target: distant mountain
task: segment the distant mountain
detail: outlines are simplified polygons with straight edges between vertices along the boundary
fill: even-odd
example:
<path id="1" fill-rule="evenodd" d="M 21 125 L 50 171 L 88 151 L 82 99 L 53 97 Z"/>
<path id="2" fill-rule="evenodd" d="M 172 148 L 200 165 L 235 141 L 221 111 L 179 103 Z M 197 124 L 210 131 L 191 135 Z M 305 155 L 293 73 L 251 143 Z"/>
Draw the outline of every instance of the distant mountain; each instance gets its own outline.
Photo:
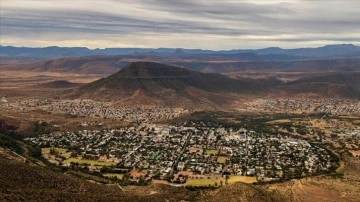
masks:
<path id="1" fill-rule="evenodd" d="M 335 71 L 339 72 L 344 71 L 360 71 L 360 58 L 329 58 L 327 59 L 313 59 L 290 61 L 245 61 L 241 62 L 225 61 L 217 62 L 219 61 L 195 61 L 197 60 L 189 61 L 183 60 L 185 61 L 178 60 L 170 61 L 170 63 L 176 65 L 185 67 L 189 69 L 202 72 L 221 73 L 237 72 L 246 71 L 299 71 L 304 72 L 325 71 L 323 72 L 331 71 Z"/>
<path id="2" fill-rule="evenodd" d="M 257 54 L 271 54 L 284 55 L 295 56 L 313 58 L 335 57 L 347 57 L 360 56 L 360 46 L 356 46 L 351 44 L 342 44 L 340 45 L 328 45 L 323 47 L 315 48 L 309 48 L 287 49 L 282 49 L 277 47 L 273 47 L 262 49 L 254 50 L 250 50 L 250 52 L 253 52 Z"/>
<path id="3" fill-rule="evenodd" d="M 77 73 L 90 74 L 109 75 L 114 73 L 127 64 L 126 59 L 132 59 L 127 57 L 125 59 L 120 56 L 84 56 L 80 57 L 63 58 L 41 61 L 37 61 L 22 63 L 0 64 L 0 69 L 13 70 L 36 71 L 42 72 L 44 71 L 53 72 L 60 72 Z"/>
<path id="4" fill-rule="evenodd" d="M 77 56 L 92 55 L 92 51 L 87 48 L 79 47 L 58 47 L 52 46 L 54 47 L 36 48 L 20 47 L 4 46 L 0 46 L 0 55 L 5 57 L 21 58 L 30 60 L 34 60 L 52 58 L 68 57 Z"/>
<path id="5" fill-rule="evenodd" d="M 182 58 L 181 56 L 167 57 L 142 55 L 120 56 L 107 56 L 84 56 L 64 58 L 54 59 L 42 61 L 38 61 L 4 64 L 0 64 L 0 70 L 7 70 L 39 71 L 40 72 L 44 71 L 73 73 L 92 74 L 97 74 L 103 77 L 115 73 L 128 64 L 132 62 L 143 61 L 150 61 L 175 65 L 180 66 L 195 71 L 207 73 L 226 73 L 246 71 L 294 71 L 309 72 L 320 71 L 324 72 L 331 71 L 360 71 L 360 58 L 341 58 L 315 59 L 288 61 L 233 61 L 232 58 L 223 60 L 214 58 L 213 60 L 209 58 L 205 59 L 201 58 L 203 56 L 191 56 L 194 57 L 190 59 Z M 249 58 L 253 56 L 253 54 L 246 54 Z"/>
<path id="6" fill-rule="evenodd" d="M 316 57 L 341 57 L 345 56 L 349 57 L 354 56 L 360 56 L 360 46 L 356 46 L 351 44 L 344 44 L 342 45 L 328 45 L 323 47 L 317 48 L 306 48 L 287 50 L 286 53 L 287 54 L 295 56 Z"/>
<path id="7" fill-rule="evenodd" d="M 90 49 L 83 47 L 56 47 L 34 48 L 22 47 L 0 46 L 0 59 L 8 61 L 29 61 L 45 59 L 50 59 L 66 57 L 100 55 L 150 55 L 157 56 L 194 58 L 192 57 L 207 59 L 226 59 L 237 60 L 266 61 L 284 61 L 304 59 L 315 58 L 340 57 L 351 57 L 360 56 L 360 47 L 350 44 L 344 44 L 340 45 L 328 45 L 323 47 L 315 48 L 283 49 L 276 47 L 255 50 L 249 49 L 241 49 L 217 51 L 211 50 L 172 48 L 159 48 L 155 49 L 149 48 L 116 48 L 94 49 Z"/>
<path id="8" fill-rule="evenodd" d="M 197 72 L 174 66 L 152 62 L 135 62 L 128 65 L 116 73 L 106 78 L 93 82 L 82 87 L 77 91 L 76 96 L 81 97 L 88 97 L 116 101 L 133 103 L 160 104 L 164 104 L 172 106 L 206 106 L 218 106 L 227 104 L 235 99 L 232 94 L 253 95 L 259 94 L 276 86 L 280 82 L 274 79 L 255 80 L 249 79 L 234 79 L 218 74 L 208 74 Z"/>

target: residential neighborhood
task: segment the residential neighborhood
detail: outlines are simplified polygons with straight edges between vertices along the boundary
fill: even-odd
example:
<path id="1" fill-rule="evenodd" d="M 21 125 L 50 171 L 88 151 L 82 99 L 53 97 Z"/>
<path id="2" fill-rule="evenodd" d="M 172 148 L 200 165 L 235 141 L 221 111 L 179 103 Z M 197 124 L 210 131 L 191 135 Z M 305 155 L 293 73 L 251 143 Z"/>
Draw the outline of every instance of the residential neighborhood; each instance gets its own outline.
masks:
<path id="1" fill-rule="evenodd" d="M 90 170 L 99 170 L 104 166 L 111 166 L 120 169 L 125 169 L 143 172 L 149 179 L 164 179 L 176 183 L 185 183 L 187 179 L 202 177 L 213 178 L 221 178 L 225 176 L 243 176 L 254 177 L 255 181 L 273 181 L 284 180 L 327 172 L 337 167 L 337 162 L 329 151 L 306 141 L 278 134 L 269 134 L 248 130 L 244 128 L 238 129 L 208 126 L 202 123 L 185 123 L 181 125 L 140 124 L 132 127 L 108 130 L 85 130 L 64 132 L 60 134 L 44 134 L 38 137 L 25 139 L 30 143 L 44 148 L 62 148 L 62 153 L 54 156 L 44 154 L 47 159 L 53 163 L 64 166 L 71 166 L 71 163 L 88 164 Z"/>
<path id="2" fill-rule="evenodd" d="M 187 110 L 179 108 L 173 108 L 162 106 L 151 106 L 147 107 L 143 106 L 121 106 L 113 107 L 110 103 L 84 99 L 65 100 L 49 99 L 25 99 L 13 102 L 1 101 L 0 103 L 4 110 L 18 112 L 31 111 L 37 109 L 56 114 L 66 114 L 72 116 L 87 117 L 102 118 L 126 121 L 129 122 L 149 122 L 159 120 L 166 120 L 180 116 L 182 114 L 187 113 Z M 5 101 L 5 98 L 1 99 Z"/>
<path id="3" fill-rule="evenodd" d="M 335 115 L 344 114 L 355 114 L 360 112 L 360 103 L 358 100 L 338 99 L 259 99 L 246 104 L 247 106 L 244 110 L 266 111 L 271 112 L 294 112 L 305 113 L 303 112 L 312 113 L 323 113 Z"/>

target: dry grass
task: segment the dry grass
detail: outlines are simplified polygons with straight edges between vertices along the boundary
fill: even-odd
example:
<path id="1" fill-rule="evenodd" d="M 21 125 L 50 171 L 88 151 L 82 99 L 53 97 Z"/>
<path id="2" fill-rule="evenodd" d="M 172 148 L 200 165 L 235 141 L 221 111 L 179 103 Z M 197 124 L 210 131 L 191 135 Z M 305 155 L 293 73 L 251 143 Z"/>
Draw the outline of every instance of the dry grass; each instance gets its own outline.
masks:
<path id="1" fill-rule="evenodd" d="M 345 169 L 345 163 L 342 161 L 340 161 L 340 165 L 336 170 L 337 173 L 343 173 Z"/>
<path id="2" fill-rule="evenodd" d="M 96 130 L 110 128 L 115 128 L 124 127 L 128 125 L 129 123 L 111 119 L 104 119 L 88 117 L 80 117 L 70 118 L 65 114 L 54 114 L 48 113 L 44 111 L 38 110 L 34 110 L 30 111 L 24 112 L 19 112 L 3 111 L 0 115 L 0 119 L 6 120 L 5 121 L 10 124 L 18 127 L 18 131 L 25 134 L 29 133 L 34 124 L 40 121 L 45 121 L 50 124 L 47 129 L 50 132 L 56 133 L 58 131 L 75 131 L 87 129 L 88 130 Z M 89 122 L 87 123 L 96 122 L 102 122 L 104 126 L 98 127 L 100 126 L 94 126 L 82 127 L 79 125 L 83 122 Z M 57 125 L 61 128 L 54 128 L 53 125 Z"/>
<path id="3" fill-rule="evenodd" d="M 217 162 L 223 164 L 226 162 L 227 159 L 228 158 L 224 157 L 221 156 L 217 158 Z"/>
<path id="4" fill-rule="evenodd" d="M 257 181 L 256 177 L 245 176 L 241 176 L 231 175 L 228 181 L 230 183 L 240 182 L 247 183 L 252 183 L 257 182 Z"/>
<path id="5" fill-rule="evenodd" d="M 168 185 L 169 183 L 165 180 L 152 180 L 152 183 L 155 184 L 161 184 Z"/>
<path id="6" fill-rule="evenodd" d="M 350 158 L 346 163 L 341 165 L 339 170 L 343 173 L 343 177 L 322 176 L 314 177 L 310 177 L 298 180 L 292 180 L 287 182 L 268 185 L 268 190 L 276 190 L 280 194 L 287 197 L 289 201 L 302 201 L 306 202 L 319 201 L 349 201 L 358 202 L 360 197 L 360 159 Z"/>
<path id="7" fill-rule="evenodd" d="M 219 151 L 220 150 L 206 150 L 205 153 L 206 155 L 210 155 L 213 154 L 214 155 L 218 155 Z"/>
<path id="8" fill-rule="evenodd" d="M 51 88 L 41 87 L 40 84 L 47 83 L 62 80 L 74 83 L 86 84 L 96 80 L 100 78 L 100 75 L 70 73 L 48 72 L 24 71 L 10 71 L 1 69 L 0 80 L 1 80 L 0 91 L 0 96 L 4 96 L 10 101 L 21 99 L 32 98 L 45 98 L 56 97 L 63 94 L 64 91 L 72 88 L 66 87 Z"/>
<path id="9" fill-rule="evenodd" d="M 2 87 L 8 86 L 11 87 L 20 87 L 22 86 L 38 84 L 47 82 L 59 80 L 66 80 L 70 82 L 77 83 L 89 83 L 96 80 L 100 78 L 100 76 L 99 75 L 91 74 L 83 74 L 69 73 L 51 72 L 47 72 L 25 71 L 12 71 L 2 70 L 1 73 L 0 77 L 2 81 Z"/>
<path id="10" fill-rule="evenodd" d="M 278 119 L 280 120 L 275 120 L 267 122 L 265 123 L 272 124 L 276 124 L 287 123 L 291 123 L 291 120 L 289 119 Z"/>
<path id="11" fill-rule="evenodd" d="M 209 179 L 205 177 L 202 179 L 192 179 L 187 181 L 186 186 L 206 186 L 210 185 L 214 186 L 216 182 L 219 187 L 221 182 L 222 181 L 224 185 L 226 180 L 224 178 L 220 178 L 216 179 L 217 178 L 211 178 Z M 256 177 L 240 176 L 231 175 L 230 177 L 229 175 L 228 183 L 231 184 L 239 182 L 246 183 L 252 183 L 257 182 Z"/>
<path id="12" fill-rule="evenodd" d="M 71 152 L 67 152 L 67 149 L 61 148 L 54 148 L 55 152 L 56 153 L 66 158 L 70 158 L 71 154 Z M 51 148 L 42 148 L 41 150 L 42 154 L 50 154 L 50 152 Z"/>
<path id="13" fill-rule="evenodd" d="M 225 183 L 225 179 L 216 179 L 210 178 L 212 179 L 203 178 L 205 179 L 192 179 L 187 181 L 185 185 L 186 186 L 207 186 L 209 185 L 214 186 L 216 182 L 219 187 L 220 185 L 220 181 L 223 181 L 224 185 Z"/>
<path id="14" fill-rule="evenodd" d="M 105 162 L 93 160 L 83 159 L 70 158 L 63 161 L 64 166 L 65 165 L 68 165 L 72 162 L 82 164 L 88 164 L 94 166 L 94 165 L 105 166 L 109 166 L 116 165 L 116 163 L 114 162 Z"/>

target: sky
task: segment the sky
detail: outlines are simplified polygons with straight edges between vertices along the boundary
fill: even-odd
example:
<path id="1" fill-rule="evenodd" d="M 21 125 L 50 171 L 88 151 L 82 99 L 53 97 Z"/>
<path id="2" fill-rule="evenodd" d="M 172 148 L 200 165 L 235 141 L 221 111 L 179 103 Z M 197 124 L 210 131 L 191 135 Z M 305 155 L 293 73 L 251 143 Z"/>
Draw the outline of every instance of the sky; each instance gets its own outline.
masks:
<path id="1" fill-rule="evenodd" d="M 219 50 L 230 49 L 276 47 L 288 48 L 309 47 L 317 47 L 329 44 L 350 44 L 360 45 L 360 0 L 212 0 L 0 0 L 0 45 L 39 47 L 51 46 L 74 47 L 102 48 L 111 47 L 129 47 L 152 48 L 164 47 L 175 48 L 195 48 Z"/>

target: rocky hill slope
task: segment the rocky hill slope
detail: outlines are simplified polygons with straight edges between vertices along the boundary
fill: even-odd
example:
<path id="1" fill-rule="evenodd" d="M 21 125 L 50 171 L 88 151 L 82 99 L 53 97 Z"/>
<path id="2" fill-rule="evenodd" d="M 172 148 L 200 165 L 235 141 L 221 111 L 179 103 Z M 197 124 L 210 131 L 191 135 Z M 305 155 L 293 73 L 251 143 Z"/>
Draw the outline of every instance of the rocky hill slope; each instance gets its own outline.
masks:
<path id="1" fill-rule="evenodd" d="M 86 85 L 82 87 L 77 91 L 76 96 L 82 97 L 121 101 L 138 102 L 146 102 L 158 104 L 175 105 L 194 104 L 223 105 L 233 100 L 240 95 L 245 96 L 253 96 L 258 95 L 274 87 L 279 84 L 279 80 L 273 79 L 256 80 L 250 79 L 233 79 L 223 75 L 217 74 L 208 74 L 197 72 L 174 66 L 152 62 L 136 62 L 128 65 L 118 72 L 106 78 L 101 79 Z"/>

